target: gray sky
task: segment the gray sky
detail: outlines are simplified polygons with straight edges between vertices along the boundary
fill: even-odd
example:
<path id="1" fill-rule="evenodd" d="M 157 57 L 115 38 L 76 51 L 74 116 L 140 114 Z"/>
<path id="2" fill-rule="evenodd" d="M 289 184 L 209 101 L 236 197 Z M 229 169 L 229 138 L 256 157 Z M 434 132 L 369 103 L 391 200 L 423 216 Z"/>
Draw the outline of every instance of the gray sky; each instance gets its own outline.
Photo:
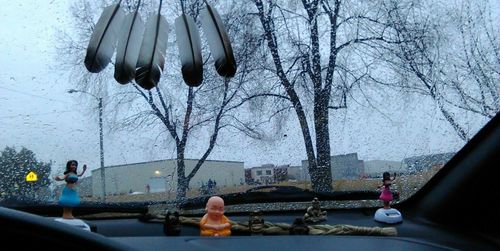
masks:
<path id="1" fill-rule="evenodd" d="M 0 85 L 0 148 L 7 146 L 24 146 L 34 151 L 42 161 L 55 160 L 58 167 L 69 159 L 76 159 L 93 169 L 99 167 L 99 142 L 97 116 L 89 116 L 96 111 L 97 101 L 94 108 L 79 104 L 81 96 L 68 94 L 67 90 L 75 87 L 64 71 L 55 67 L 55 32 L 59 29 L 66 29 L 70 20 L 69 5 L 70 1 L 26 0 L 10 1 L 2 0 L 0 11 Z M 463 144 L 443 118 L 436 106 L 428 98 L 418 96 L 413 99 L 401 100 L 388 92 L 371 101 L 381 106 L 380 112 L 372 108 L 362 99 L 351 101 L 349 110 L 332 113 L 330 128 L 331 132 L 332 154 L 358 152 L 360 159 L 375 159 L 400 160 L 405 157 L 436 152 L 457 151 Z M 223 133 L 210 159 L 245 161 L 245 168 L 267 163 L 300 165 L 300 161 L 306 158 L 301 134 L 293 113 L 286 131 L 273 142 L 259 142 L 237 135 Z M 112 165 L 174 157 L 175 150 L 160 141 L 153 145 L 156 136 L 138 132 L 136 133 L 105 135 L 105 165 Z M 203 150 L 195 146 L 208 144 L 201 131 L 199 140 L 191 140 L 192 150 L 187 154 L 187 158 L 199 158 Z M 468 129 L 475 133 L 486 121 L 475 117 L 461 117 L 474 122 Z"/>

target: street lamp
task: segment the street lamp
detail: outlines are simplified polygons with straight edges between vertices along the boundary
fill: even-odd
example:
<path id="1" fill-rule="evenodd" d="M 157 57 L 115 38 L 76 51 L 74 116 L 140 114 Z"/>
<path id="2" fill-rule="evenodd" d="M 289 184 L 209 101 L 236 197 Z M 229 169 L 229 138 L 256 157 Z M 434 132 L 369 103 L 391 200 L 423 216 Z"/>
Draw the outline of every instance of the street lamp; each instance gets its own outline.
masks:
<path id="1" fill-rule="evenodd" d="M 105 177 L 104 160 L 103 139 L 103 130 L 102 113 L 103 109 L 102 102 L 102 98 L 85 91 L 71 89 L 67 91 L 69 94 L 78 92 L 83 93 L 90 95 L 96 99 L 97 101 L 98 99 L 99 107 L 98 105 L 99 111 L 99 120 L 100 142 L 100 174 L 102 190 L 101 193 L 101 199 L 104 203 L 105 201 L 106 192 L 105 185 Z"/>

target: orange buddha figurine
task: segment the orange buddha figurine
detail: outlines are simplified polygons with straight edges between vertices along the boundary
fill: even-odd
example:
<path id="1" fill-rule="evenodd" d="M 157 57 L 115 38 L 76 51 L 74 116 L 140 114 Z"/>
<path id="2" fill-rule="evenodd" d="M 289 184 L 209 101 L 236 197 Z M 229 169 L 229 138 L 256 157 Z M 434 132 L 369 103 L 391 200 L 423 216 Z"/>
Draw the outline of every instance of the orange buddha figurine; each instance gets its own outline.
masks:
<path id="1" fill-rule="evenodd" d="M 224 202 L 222 198 L 218 196 L 211 196 L 208 201 L 205 209 L 206 213 L 203 217 L 200 222 L 200 230 L 201 236 L 231 236 L 231 225 L 228 218 L 224 214 Z"/>

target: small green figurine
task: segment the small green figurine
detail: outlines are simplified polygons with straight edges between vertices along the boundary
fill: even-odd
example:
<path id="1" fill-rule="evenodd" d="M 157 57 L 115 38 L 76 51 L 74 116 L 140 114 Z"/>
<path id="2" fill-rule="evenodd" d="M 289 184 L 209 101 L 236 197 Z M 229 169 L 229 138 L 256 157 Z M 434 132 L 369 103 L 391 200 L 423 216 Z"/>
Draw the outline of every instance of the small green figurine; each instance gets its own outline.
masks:
<path id="1" fill-rule="evenodd" d="M 250 214 L 249 224 L 249 228 L 251 235 L 262 235 L 263 229 L 265 225 L 264 224 L 264 220 L 262 217 L 262 212 L 259 210 L 255 211 Z"/>
<path id="2" fill-rule="evenodd" d="M 312 201 L 312 206 L 308 207 L 307 211 L 304 216 L 304 220 L 305 222 L 314 223 L 322 221 L 325 221 L 327 218 L 327 212 L 321 210 L 320 202 L 319 202 L 318 198 L 315 197 Z"/>

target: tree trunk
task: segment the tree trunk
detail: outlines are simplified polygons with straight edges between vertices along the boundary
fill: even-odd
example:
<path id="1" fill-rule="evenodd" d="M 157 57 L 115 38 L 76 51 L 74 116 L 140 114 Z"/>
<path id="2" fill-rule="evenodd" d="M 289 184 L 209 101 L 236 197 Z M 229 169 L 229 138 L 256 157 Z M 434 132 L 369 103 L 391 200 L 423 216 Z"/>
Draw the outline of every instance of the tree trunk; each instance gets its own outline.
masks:
<path id="1" fill-rule="evenodd" d="M 320 96 L 319 100 L 316 101 L 314 109 L 315 126 L 316 136 L 316 149 L 317 155 L 316 157 L 317 161 L 316 170 L 310 170 L 311 177 L 312 187 L 314 191 L 321 192 L 331 192 L 332 188 L 332 176 L 330 156 L 330 150 L 329 129 L 328 124 L 329 120 L 328 113 L 328 107 L 324 101 L 324 97 Z"/>
<path id="2" fill-rule="evenodd" d="M 322 175 L 318 173 L 318 167 L 311 136 L 310 134 L 306 116 L 297 94 L 292 90 L 288 92 L 288 94 L 293 104 L 294 104 L 294 108 L 298 118 L 302 133 L 306 150 L 307 157 L 308 163 L 308 171 L 310 175 L 311 179 L 312 187 L 314 191 L 323 191 L 321 190 L 316 190 L 319 188 L 331 186 L 331 182 L 329 183 L 321 183 L 323 180 L 319 178 Z M 330 175 L 331 178 L 331 172 Z"/>
<path id="3" fill-rule="evenodd" d="M 176 198 L 177 200 L 186 198 L 186 195 L 187 189 L 189 185 L 189 181 L 185 175 L 185 171 L 184 152 L 184 147 L 179 148 L 178 146 L 177 161 L 177 189 Z"/>
<path id="4" fill-rule="evenodd" d="M 265 15 L 263 4 L 261 0 L 253 0 L 259 12 L 259 16 L 266 38 L 268 47 L 271 53 L 276 69 L 278 77 L 287 94 L 288 95 L 296 113 L 299 121 L 305 145 L 308 162 L 308 171 L 311 177 L 312 187 L 314 191 L 331 191 L 331 176 L 329 160 L 329 138 L 327 135 L 326 140 L 328 143 L 328 147 L 320 147 L 320 150 L 316 149 L 316 150 L 321 152 L 321 154 L 328 156 L 328 161 L 325 162 L 326 157 L 323 157 L 323 163 L 321 168 L 318 167 L 318 163 L 314 153 L 314 148 L 305 113 L 299 97 L 293 85 L 289 80 L 283 68 L 281 59 L 279 54 L 275 31 L 270 18 L 269 13 Z M 322 135 L 328 134 L 328 119 L 326 119 L 326 127 L 321 125 L 322 131 Z M 319 51 L 317 51 L 315 60 L 319 62 Z M 319 78 L 314 79 L 319 82 L 322 80 L 319 74 Z M 316 67 L 316 71 L 320 73 L 320 68 Z M 323 111 L 323 115 L 328 115 L 328 113 Z M 318 145 L 317 141 L 317 146 L 324 142 L 323 139 Z M 328 105 L 323 108 L 327 109 Z"/>
<path id="5" fill-rule="evenodd" d="M 319 42 L 318 19 L 318 7 L 319 1 L 314 0 L 309 2 L 303 1 L 304 8 L 307 10 L 309 21 L 311 45 L 311 53 L 310 57 L 312 69 L 310 75 L 314 88 L 314 122 L 316 141 L 316 166 L 310 170 L 311 180 L 313 190 L 317 192 L 331 192 L 332 188 L 332 180 L 330 158 L 330 149 L 328 119 L 329 88 L 323 88 L 321 68 L 321 58 Z"/>

